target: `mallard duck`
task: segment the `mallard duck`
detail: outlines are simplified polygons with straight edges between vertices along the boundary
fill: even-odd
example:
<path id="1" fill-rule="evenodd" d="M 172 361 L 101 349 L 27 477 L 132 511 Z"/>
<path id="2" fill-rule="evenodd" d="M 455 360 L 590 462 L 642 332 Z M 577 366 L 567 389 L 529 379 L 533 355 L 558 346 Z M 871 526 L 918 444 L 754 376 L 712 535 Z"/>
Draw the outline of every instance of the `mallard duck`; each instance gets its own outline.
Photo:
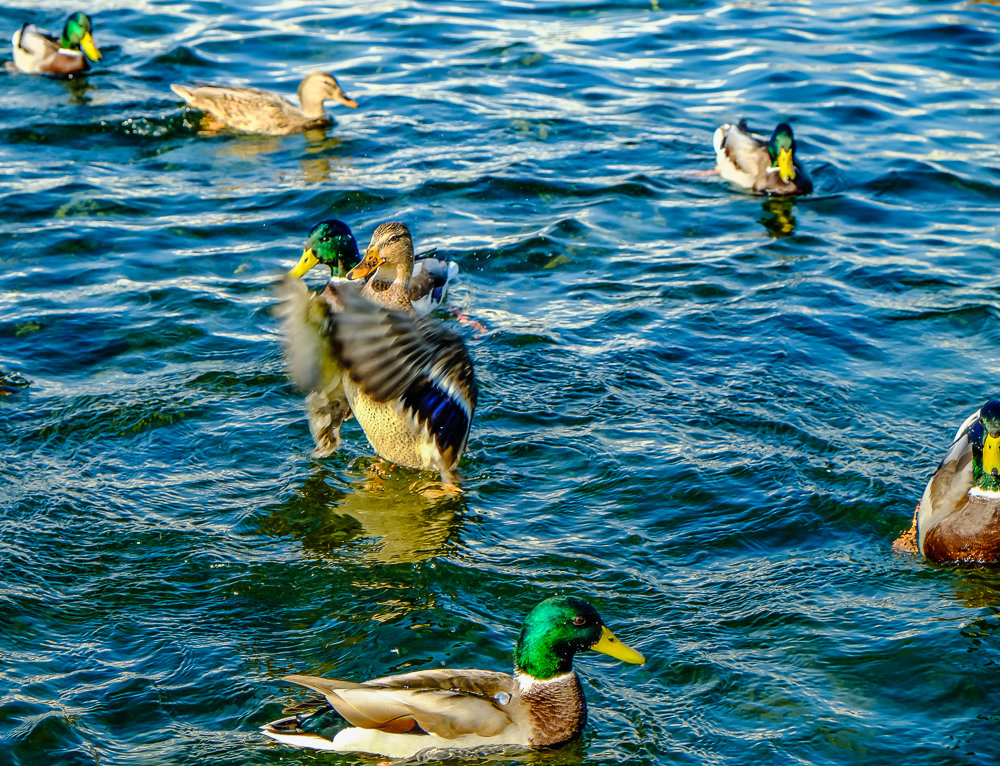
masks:
<path id="1" fill-rule="evenodd" d="M 336 219 L 329 219 L 319 223 L 310 231 L 300 261 L 289 273 L 293 277 L 301 277 L 319 264 L 329 266 L 332 279 L 364 279 L 370 277 L 361 294 L 387 308 L 411 311 L 423 316 L 442 303 L 448 283 L 458 274 L 458 263 L 428 256 L 414 258 L 412 236 L 403 223 L 393 222 L 380 225 L 374 232 L 364 259 L 350 270 L 344 265 L 358 261 L 357 244 L 347 224 Z"/>
<path id="2" fill-rule="evenodd" d="M 741 120 L 737 125 L 724 124 L 715 131 L 713 139 L 719 173 L 727 180 L 756 192 L 771 195 L 797 195 L 810 193 L 813 188 L 810 178 L 795 156 L 796 144 L 790 124 L 780 123 L 775 129 L 769 141 L 749 132 L 745 120 Z"/>
<path id="3" fill-rule="evenodd" d="M 300 278 L 316 266 L 322 264 L 330 268 L 330 279 L 335 280 L 346 281 L 348 272 L 359 260 L 359 251 L 356 240 L 347 224 L 337 219 L 327 219 L 316 224 L 308 233 L 300 260 L 288 273 L 289 277 Z"/>
<path id="4" fill-rule="evenodd" d="M 171 89 L 192 107 L 207 113 L 214 119 L 208 122 L 209 129 L 232 128 L 242 132 L 281 135 L 329 126 L 333 121 L 324 113 L 323 103 L 327 100 L 333 100 L 351 108 L 357 108 L 357 102 L 347 97 L 333 75 L 322 72 L 312 72 L 305 76 L 297 89 L 301 109 L 279 95 L 259 88 L 237 86 L 193 85 L 172 84 Z"/>
<path id="5" fill-rule="evenodd" d="M 308 392 L 307 403 L 317 456 L 329 454 L 340 445 L 340 424 L 353 412 L 376 453 L 384 460 L 412 468 L 439 471 L 445 491 L 457 491 L 454 471 L 464 450 L 478 394 L 471 361 L 462 340 L 430 317 L 419 318 L 408 312 L 388 310 L 361 296 L 354 286 L 330 282 L 321 293 L 310 295 L 304 283 L 289 273 L 278 287 L 282 302 L 278 311 L 283 321 L 285 354 L 292 380 Z"/>
<path id="6" fill-rule="evenodd" d="M 1000 400 L 989 400 L 979 410 L 968 417 L 957 432 L 943 459 L 928 483 L 916 511 L 917 544 L 920 552 L 931 561 L 961 563 L 1000 563 Z"/>
<path id="7" fill-rule="evenodd" d="M 57 38 L 27 23 L 14 33 L 12 40 L 13 66 L 17 71 L 28 73 L 38 73 L 68 76 L 84 72 L 90 68 L 86 56 L 95 61 L 99 60 L 101 55 L 92 38 L 92 22 L 84 12 L 76 12 L 69 17 L 63 29 L 61 38 Z"/>
<path id="8" fill-rule="evenodd" d="M 326 698 L 285 710 L 298 713 L 262 726 L 264 734 L 284 743 L 317 749 L 377 754 L 392 757 L 411 757 L 423 751 L 440 750 L 447 751 L 494 746 L 537 748 L 560 744 L 577 736 L 585 726 L 587 711 L 582 685 L 573 667 L 573 656 L 589 648 L 627 663 L 644 664 L 643 655 L 619 641 L 607 628 L 592 605 L 577 597 L 554 597 L 541 602 L 527 615 L 514 650 L 514 674 L 474 669 L 436 669 L 412 672 L 358 683 L 305 675 L 288 675 L 284 680 L 309 688 Z M 314 732 L 320 716 L 333 710 L 350 724 L 330 739 Z"/>

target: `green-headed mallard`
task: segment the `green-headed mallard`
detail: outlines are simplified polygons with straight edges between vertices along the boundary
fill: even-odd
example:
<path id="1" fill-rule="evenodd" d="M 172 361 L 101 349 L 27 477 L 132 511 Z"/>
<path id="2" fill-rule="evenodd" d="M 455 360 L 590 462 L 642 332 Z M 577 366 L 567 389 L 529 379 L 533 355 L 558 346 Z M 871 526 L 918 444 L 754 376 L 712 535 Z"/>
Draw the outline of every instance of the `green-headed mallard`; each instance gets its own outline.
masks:
<path id="1" fill-rule="evenodd" d="M 514 651 L 514 674 L 474 669 L 436 669 L 412 672 L 356 683 L 306 675 L 292 675 L 283 679 L 313 690 L 326 698 L 286 710 L 299 713 L 261 727 L 266 735 L 284 743 L 317 749 L 408 757 L 424 751 L 506 746 L 536 748 L 561 744 L 577 736 L 585 726 L 587 711 L 582 685 L 573 667 L 574 655 L 589 648 L 628 663 L 644 664 L 643 655 L 619 641 L 605 625 L 592 605 L 577 597 L 556 597 L 540 602 L 525 619 Z M 332 709 L 350 724 L 330 739 L 313 732 L 310 719 L 327 713 Z"/>
<path id="2" fill-rule="evenodd" d="M 928 483 L 918 506 L 915 517 L 918 549 L 926 558 L 938 562 L 967 563 L 1000 563 L 1000 401 L 990 400 L 963 422 L 943 459 Z"/>
<path id="3" fill-rule="evenodd" d="M 423 316 L 442 303 L 448 283 L 458 272 L 458 263 L 428 256 L 414 258 L 412 237 L 407 227 L 399 222 L 385 223 L 376 228 L 364 258 L 359 264 L 357 244 L 347 224 L 336 219 L 329 219 L 319 223 L 310 231 L 300 261 L 289 273 L 292 277 L 301 277 L 318 264 L 329 266 L 333 280 L 369 278 L 361 294 L 387 308 L 412 311 Z M 349 270 L 345 265 L 357 263 Z"/>
<path id="4" fill-rule="evenodd" d="M 96 62 L 102 57 L 93 40 L 91 19 L 84 13 L 75 12 L 68 19 L 59 39 L 27 23 L 14 33 L 12 40 L 13 66 L 16 70 L 26 73 L 38 73 L 68 76 L 84 72 L 90 67 L 85 55 Z"/>
<path id="5" fill-rule="evenodd" d="M 713 139 L 719 173 L 724 179 L 756 192 L 774 196 L 808 194 L 813 190 L 812 182 L 795 155 L 796 145 L 791 126 L 781 122 L 775 129 L 769 141 L 750 133 L 744 119 L 736 125 L 724 124 L 715 131 Z"/>
<path id="6" fill-rule="evenodd" d="M 301 278 L 314 267 L 320 264 L 327 266 L 330 270 L 330 280 L 347 281 L 347 273 L 360 259 L 357 243 L 349 226 L 342 221 L 330 218 L 317 223 L 308 233 L 300 260 L 287 274 L 294 278 Z"/>
<path id="7" fill-rule="evenodd" d="M 360 295 L 355 286 L 330 282 L 320 294 L 310 295 L 303 281 L 287 274 L 278 288 L 282 301 L 278 311 L 283 321 L 285 354 L 292 379 L 306 391 L 310 426 L 318 456 L 329 454 L 340 445 L 340 423 L 353 412 L 376 453 L 386 461 L 421 470 L 438 470 L 446 490 L 456 490 L 454 471 L 464 450 L 478 394 L 471 361 L 462 340 L 429 316 L 420 318 L 409 312 L 387 310 Z"/>
<path id="8" fill-rule="evenodd" d="M 333 75 L 322 72 L 312 72 L 305 76 L 297 89 L 301 109 L 279 95 L 260 88 L 233 86 L 172 84 L 171 89 L 192 107 L 207 113 L 215 122 L 207 126 L 212 129 L 227 127 L 243 132 L 276 135 L 282 135 L 329 126 L 333 121 L 325 114 L 323 105 L 326 100 L 332 100 L 352 108 L 357 108 L 357 102 L 347 97 Z"/>

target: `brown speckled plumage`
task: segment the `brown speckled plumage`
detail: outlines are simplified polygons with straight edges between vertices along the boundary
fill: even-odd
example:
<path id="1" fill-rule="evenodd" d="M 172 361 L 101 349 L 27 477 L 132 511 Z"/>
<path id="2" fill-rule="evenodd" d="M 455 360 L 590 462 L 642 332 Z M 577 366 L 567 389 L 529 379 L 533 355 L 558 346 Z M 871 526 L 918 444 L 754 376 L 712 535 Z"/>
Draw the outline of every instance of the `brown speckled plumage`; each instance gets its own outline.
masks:
<path id="1" fill-rule="evenodd" d="M 572 672 L 565 677 L 554 681 L 533 684 L 520 695 L 520 700 L 525 705 L 532 747 L 541 747 L 562 743 L 578 735 L 584 728 L 587 718 L 587 708 L 582 686 L 576 673 Z"/>
<path id="2" fill-rule="evenodd" d="M 472 363 L 461 339 L 432 318 L 387 310 L 362 297 L 352 284 L 330 284 L 318 295 L 310 295 L 302 280 L 287 276 L 278 289 L 283 299 L 278 311 L 283 320 L 286 359 L 292 379 L 307 392 L 307 409 L 318 456 L 331 453 L 340 444 L 340 424 L 351 412 L 357 418 L 374 450 L 385 460 L 412 468 L 438 471 L 447 487 L 455 487 L 455 471 L 466 444 L 478 393 Z"/>
<path id="3" fill-rule="evenodd" d="M 412 236 L 407 226 L 399 222 L 389 222 L 379 225 L 374 231 L 364 257 L 360 263 L 346 275 L 350 279 L 368 278 L 360 293 L 367 299 L 387 309 L 414 313 L 409 294 L 409 288 L 414 266 L 414 252 Z"/>
<path id="4" fill-rule="evenodd" d="M 195 85 L 172 84 L 170 88 L 193 108 L 206 112 L 218 125 L 249 133 L 280 135 L 329 126 L 332 120 L 324 113 L 323 101 L 332 100 L 353 108 L 358 105 L 346 96 L 334 76 L 323 72 L 311 72 L 300 82 L 298 93 L 301 107 L 297 107 L 280 95 L 263 89 L 243 86 Z"/>
<path id="5" fill-rule="evenodd" d="M 333 288 L 346 309 L 333 315 L 329 335 L 331 346 L 345 373 L 344 386 L 351 408 L 376 452 L 386 460 L 417 469 L 439 471 L 446 483 L 452 482 L 455 468 L 464 450 L 478 394 L 471 361 L 460 338 L 434 320 L 385 310 L 344 286 Z"/>

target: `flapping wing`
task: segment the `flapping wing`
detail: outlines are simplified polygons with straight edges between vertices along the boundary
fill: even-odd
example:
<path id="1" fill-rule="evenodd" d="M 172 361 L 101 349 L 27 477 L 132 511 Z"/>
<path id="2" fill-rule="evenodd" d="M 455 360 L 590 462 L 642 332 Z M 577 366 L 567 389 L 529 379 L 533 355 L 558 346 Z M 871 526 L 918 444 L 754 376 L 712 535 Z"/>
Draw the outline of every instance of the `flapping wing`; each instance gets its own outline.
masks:
<path id="1" fill-rule="evenodd" d="M 341 374 L 341 368 L 331 351 L 328 336 L 331 326 L 330 318 L 335 308 L 324 294 L 312 295 L 303 280 L 285 276 L 278 285 L 277 291 L 280 301 L 274 312 L 280 320 L 283 339 L 283 349 L 290 377 L 297 386 L 306 391 L 321 391 L 333 380 Z"/>
<path id="2" fill-rule="evenodd" d="M 332 315 L 333 330 L 330 335 L 334 354 L 353 383 L 375 402 L 395 402 L 429 430 L 446 462 L 450 464 L 464 449 L 478 393 L 471 360 L 461 339 L 432 318 L 416 318 L 407 313 L 389 311 L 363 298 L 347 285 L 330 285 L 330 289 L 345 309 Z"/>

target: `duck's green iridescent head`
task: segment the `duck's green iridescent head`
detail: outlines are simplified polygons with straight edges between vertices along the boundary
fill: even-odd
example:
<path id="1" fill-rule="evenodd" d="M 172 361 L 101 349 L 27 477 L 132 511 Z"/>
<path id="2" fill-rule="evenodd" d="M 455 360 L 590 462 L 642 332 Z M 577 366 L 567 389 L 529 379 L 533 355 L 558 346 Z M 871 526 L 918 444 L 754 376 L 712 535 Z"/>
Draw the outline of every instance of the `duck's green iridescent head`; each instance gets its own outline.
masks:
<path id="1" fill-rule="evenodd" d="M 71 15 L 65 24 L 60 42 L 61 48 L 77 51 L 81 49 L 92 60 L 96 61 L 100 59 L 101 55 L 92 38 L 92 24 L 88 16 L 82 12 L 76 12 Z"/>
<path id="2" fill-rule="evenodd" d="M 796 146 L 792 130 L 789 124 L 783 122 L 776 127 L 768 143 L 767 148 L 771 161 L 771 166 L 778 168 L 779 174 L 783 182 L 788 183 L 796 178 L 794 166 L 794 154 Z"/>
<path id="3" fill-rule="evenodd" d="M 311 269 L 321 263 L 330 267 L 332 277 L 343 277 L 346 273 L 359 259 L 359 250 L 355 239 L 348 225 L 338 219 L 327 219 L 314 226 L 307 238 L 302 255 L 297 265 L 287 273 L 294 278 L 301 278 Z"/>
<path id="4" fill-rule="evenodd" d="M 645 660 L 641 654 L 619 641 L 603 623 L 594 607 L 584 600 L 573 597 L 553 597 L 538 604 L 524 620 L 515 650 L 515 665 L 518 671 L 539 680 L 549 679 L 572 671 L 573 655 L 588 649 L 600 652 L 631 664 L 643 664 Z"/>
<path id="5" fill-rule="evenodd" d="M 980 416 L 978 424 L 982 428 L 981 439 L 981 450 L 975 450 L 973 455 L 980 460 L 974 460 L 973 472 L 976 485 L 982 489 L 995 491 L 1000 490 L 1000 400 L 989 400 L 980 408 Z M 981 452 L 977 457 L 976 452 Z"/>

